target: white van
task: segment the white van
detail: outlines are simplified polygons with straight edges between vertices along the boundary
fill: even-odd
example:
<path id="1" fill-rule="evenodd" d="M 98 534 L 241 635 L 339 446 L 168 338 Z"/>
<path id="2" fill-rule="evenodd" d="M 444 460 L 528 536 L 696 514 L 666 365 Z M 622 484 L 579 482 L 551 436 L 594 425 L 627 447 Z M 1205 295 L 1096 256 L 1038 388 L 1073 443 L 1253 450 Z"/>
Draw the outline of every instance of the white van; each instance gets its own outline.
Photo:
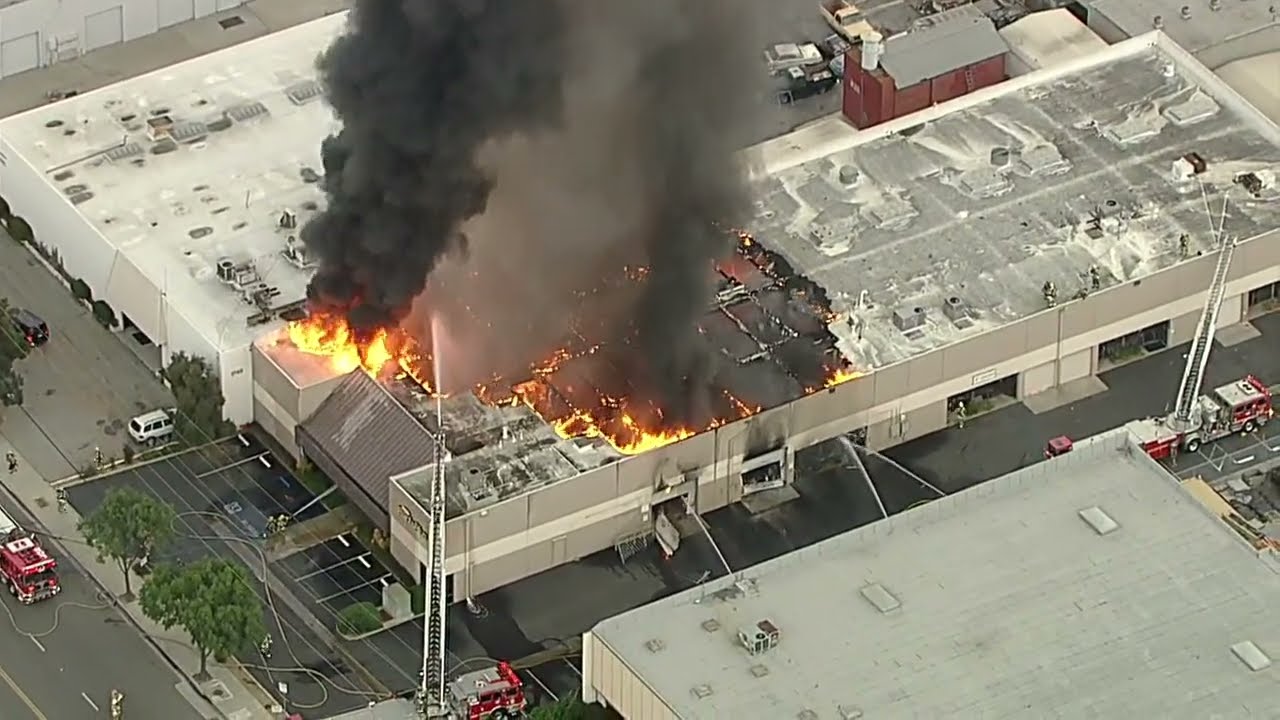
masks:
<path id="1" fill-rule="evenodd" d="M 128 433 L 136 443 L 154 445 L 168 440 L 173 432 L 174 426 L 171 414 L 164 410 L 155 410 L 135 417 L 128 423 Z"/>

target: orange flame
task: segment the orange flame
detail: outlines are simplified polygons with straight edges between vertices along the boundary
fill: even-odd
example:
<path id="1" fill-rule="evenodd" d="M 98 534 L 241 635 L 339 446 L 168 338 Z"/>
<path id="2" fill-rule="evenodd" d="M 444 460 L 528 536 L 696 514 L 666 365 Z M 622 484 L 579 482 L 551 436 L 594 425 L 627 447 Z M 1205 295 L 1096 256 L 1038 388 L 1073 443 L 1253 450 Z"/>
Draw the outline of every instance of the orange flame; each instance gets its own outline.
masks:
<path id="1" fill-rule="evenodd" d="M 717 418 L 704 427 L 668 427 L 663 423 L 661 410 L 630 398 L 599 397 L 594 409 L 568 408 L 555 400 L 546 379 L 569 361 L 596 353 L 601 346 L 593 345 L 581 350 L 558 349 L 528 371 L 530 379 L 511 387 L 496 381 L 475 387 L 476 397 L 492 406 L 523 403 L 545 420 L 563 438 L 601 438 L 625 455 L 639 454 L 675 443 L 732 421 L 760 413 L 762 408 L 745 402 L 726 391 L 730 417 Z M 287 329 L 288 340 L 301 352 L 325 358 L 335 373 L 345 374 L 361 368 L 376 377 L 395 367 L 431 393 L 424 357 L 416 352 L 416 344 L 402 329 L 394 328 L 377 330 L 366 342 L 360 342 L 347 322 L 338 316 L 314 314 L 305 320 L 290 323 Z M 862 373 L 843 366 L 830 372 L 822 387 L 831 388 L 859 377 Z"/>

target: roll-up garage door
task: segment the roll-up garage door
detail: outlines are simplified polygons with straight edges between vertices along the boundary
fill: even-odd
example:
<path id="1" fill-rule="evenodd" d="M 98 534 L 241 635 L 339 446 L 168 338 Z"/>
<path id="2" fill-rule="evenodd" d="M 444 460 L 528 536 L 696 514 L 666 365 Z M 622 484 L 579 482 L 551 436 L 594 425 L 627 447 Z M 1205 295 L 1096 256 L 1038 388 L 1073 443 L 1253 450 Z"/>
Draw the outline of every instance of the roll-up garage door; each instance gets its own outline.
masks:
<path id="1" fill-rule="evenodd" d="M 163 28 L 194 19 L 195 15 L 194 0 L 157 0 L 157 22 L 158 28 Z"/>
<path id="2" fill-rule="evenodd" d="M 123 16 L 122 7 L 118 6 L 86 16 L 85 21 L 84 47 L 85 51 L 89 51 L 119 43 L 123 41 Z"/>
<path id="3" fill-rule="evenodd" d="M 39 52 L 38 33 L 31 33 L 26 35 L 0 42 L 0 77 L 8 77 L 38 67 L 39 63 Z"/>

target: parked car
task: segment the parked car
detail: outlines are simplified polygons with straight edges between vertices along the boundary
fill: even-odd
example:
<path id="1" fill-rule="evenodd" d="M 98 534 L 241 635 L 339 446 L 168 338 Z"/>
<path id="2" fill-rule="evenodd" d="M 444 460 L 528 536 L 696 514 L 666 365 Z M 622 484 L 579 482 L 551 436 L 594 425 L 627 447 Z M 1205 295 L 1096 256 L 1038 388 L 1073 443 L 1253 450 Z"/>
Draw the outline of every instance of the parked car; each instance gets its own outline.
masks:
<path id="1" fill-rule="evenodd" d="M 780 43 L 767 48 L 763 54 L 770 73 L 775 75 L 783 73 L 792 68 L 814 65 L 822 65 L 825 61 L 820 49 L 815 43 Z"/>
<path id="2" fill-rule="evenodd" d="M 785 88 L 779 92 L 777 98 L 780 105 L 789 105 L 797 101 L 829 92 L 838 84 L 838 79 L 832 71 L 822 66 L 816 68 L 792 68 L 786 72 L 787 82 Z"/>
<path id="3" fill-rule="evenodd" d="M 33 312 L 22 308 L 11 308 L 9 312 L 13 326 L 31 347 L 37 347 L 46 343 L 49 339 L 49 331 L 47 323 Z"/>
<path id="4" fill-rule="evenodd" d="M 135 417 L 131 419 L 128 425 L 129 436 L 137 443 L 147 445 L 156 445 L 167 441 L 172 435 L 174 430 L 173 413 L 167 410 L 154 410 Z"/>

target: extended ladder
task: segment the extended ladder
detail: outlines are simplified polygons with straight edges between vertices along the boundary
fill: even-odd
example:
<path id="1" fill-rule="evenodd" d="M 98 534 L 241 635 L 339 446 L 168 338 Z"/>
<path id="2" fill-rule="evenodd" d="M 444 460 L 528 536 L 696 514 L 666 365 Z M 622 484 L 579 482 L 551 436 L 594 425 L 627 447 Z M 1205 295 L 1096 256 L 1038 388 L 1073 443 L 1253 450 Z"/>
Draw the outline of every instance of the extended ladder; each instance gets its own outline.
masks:
<path id="1" fill-rule="evenodd" d="M 1202 386 L 1203 376 L 1214 340 L 1218 315 L 1225 294 L 1231 260 L 1236 242 L 1235 238 L 1222 234 L 1219 239 L 1218 257 L 1205 305 L 1190 348 L 1172 416 L 1174 423 L 1184 427 L 1189 425 Z"/>

